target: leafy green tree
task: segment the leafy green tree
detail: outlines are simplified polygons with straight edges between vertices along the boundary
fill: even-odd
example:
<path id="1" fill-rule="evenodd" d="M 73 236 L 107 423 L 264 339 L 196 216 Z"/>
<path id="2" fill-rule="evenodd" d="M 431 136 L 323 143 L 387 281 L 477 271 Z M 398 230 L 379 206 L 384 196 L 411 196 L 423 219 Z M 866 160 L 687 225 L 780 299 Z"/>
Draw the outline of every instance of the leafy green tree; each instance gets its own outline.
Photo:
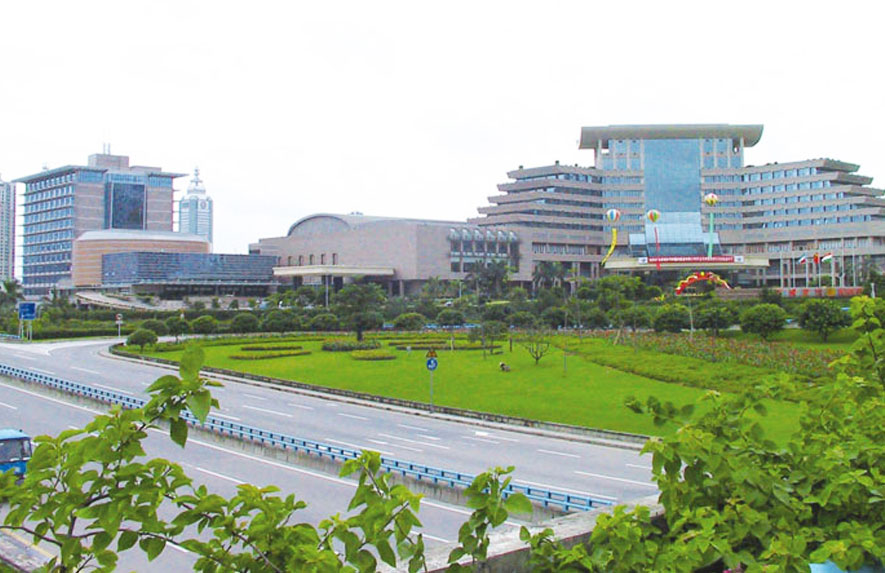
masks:
<path id="1" fill-rule="evenodd" d="M 250 312 L 240 312 L 235 315 L 231 321 L 230 330 L 235 333 L 247 333 L 260 331 L 259 320 L 257 316 Z"/>
<path id="2" fill-rule="evenodd" d="M 149 330 L 154 332 L 158 336 L 162 336 L 168 334 L 168 329 L 165 323 L 158 319 L 149 319 L 142 322 L 141 328 Z"/>
<path id="3" fill-rule="evenodd" d="M 294 330 L 295 323 L 294 318 L 291 312 L 282 310 L 273 310 L 266 314 L 261 321 L 260 326 L 262 331 L 267 332 L 276 332 L 280 333 Z"/>
<path id="4" fill-rule="evenodd" d="M 544 310 L 541 315 L 541 320 L 547 327 L 555 329 L 567 326 L 566 322 L 567 316 L 565 308 L 560 306 L 555 307 L 551 307 Z"/>
<path id="5" fill-rule="evenodd" d="M 718 301 L 712 301 L 698 308 L 695 319 L 695 324 L 700 328 L 708 330 L 714 337 L 718 336 L 721 330 L 725 330 L 738 322 L 738 315 L 732 305 Z"/>
<path id="6" fill-rule="evenodd" d="M 799 316 L 799 325 L 803 329 L 815 332 L 826 342 L 830 334 L 839 329 L 851 324 L 850 315 L 843 311 L 838 303 L 834 301 L 817 299 L 811 299 L 804 303 Z"/>
<path id="7" fill-rule="evenodd" d="M 534 360 L 535 365 L 552 349 L 549 332 L 542 328 L 530 328 L 521 335 L 519 341 L 520 345 L 527 351 Z"/>
<path id="8" fill-rule="evenodd" d="M 652 323 L 652 315 L 648 308 L 640 305 L 635 304 L 624 308 L 620 312 L 620 322 L 626 327 L 630 327 L 634 333 L 637 329 L 648 328 Z"/>
<path id="9" fill-rule="evenodd" d="M 228 306 L 229 311 L 230 310 L 239 310 L 240 306 L 239 300 L 237 299 L 232 299 Z"/>
<path id="10" fill-rule="evenodd" d="M 155 345 L 158 339 L 156 333 L 151 330 L 142 328 L 136 330 L 127 337 L 126 344 L 129 346 L 138 346 L 141 352 L 144 348 L 146 345 Z"/>
<path id="11" fill-rule="evenodd" d="M 310 330 L 326 332 L 335 331 L 340 329 L 340 322 L 337 316 L 332 313 L 322 313 L 313 317 L 309 322 Z"/>
<path id="12" fill-rule="evenodd" d="M 609 328 L 611 321 L 609 315 L 601 309 L 597 307 L 591 307 L 582 318 L 583 323 L 586 328 L 593 329 L 604 329 Z"/>
<path id="13" fill-rule="evenodd" d="M 398 330 L 417 331 L 422 330 L 427 322 L 427 320 L 421 313 L 405 313 L 396 317 L 394 321 L 394 327 Z"/>
<path id="14" fill-rule="evenodd" d="M 519 311 L 509 315 L 509 322 L 511 326 L 518 328 L 528 328 L 534 325 L 537 320 L 533 314 L 527 311 Z"/>
<path id="15" fill-rule="evenodd" d="M 783 329 L 787 317 L 786 313 L 779 305 L 764 303 L 755 305 L 744 311 L 740 316 L 740 323 L 742 331 L 759 335 L 762 339 L 767 341 L 771 334 Z"/>
<path id="16" fill-rule="evenodd" d="M 18 302 L 19 301 L 24 299 L 24 295 L 21 291 L 21 285 L 16 279 L 9 279 L 7 280 L 3 280 L 0 284 L 0 312 L 15 308 Z"/>
<path id="17" fill-rule="evenodd" d="M 510 269 L 506 261 L 500 260 L 495 260 L 484 264 L 480 264 L 466 277 L 465 281 L 473 285 L 478 296 L 479 302 L 491 299 L 499 299 L 505 295 L 510 275 Z"/>
<path id="18" fill-rule="evenodd" d="M 184 318 L 178 317 L 170 317 L 165 322 L 168 334 L 175 336 L 176 344 L 180 336 L 189 332 L 190 332 L 190 325 Z"/>
<path id="19" fill-rule="evenodd" d="M 661 306 L 653 319 L 653 327 L 656 332 L 672 332 L 677 333 L 690 326 L 690 320 L 688 308 L 680 304 L 675 303 Z"/>
<path id="20" fill-rule="evenodd" d="M 774 304 L 780 306 L 783 304 L 783 299 L 781 293 L 768 287 L 763 287 L 760 291 L 758 300 L 760 304 Z"/>
<path id="21" fill-rule="evenodd" d="M 190 322 L 190 327 L 191 331 L 197 334 L 212 334 L 216 332 L 218 328 L 218 322 L 212 315 L 202 315 Z"/>
<path id="22" fill-rule="evenodd" d="M 378 284 L 354 282 L 345 286 L 335 294 L 334 300 L 335 314 L 347 327 L 356 332 L 357 340 L 362 340 L 364 330 L 374 328 L 377 323 L 377 317 L 383 305 L 386 301 L 386 296 Z"/>
<path id="23" fill-rule="evenodd" d="M 450 349 L 454 349 L 454 329 L 459 326 L 463 325 L 465 321 L 464 315 L 461 311 L 454 309 L 443 309 L 437 316 L 437 324 L 440 326 L 448 329 L 450 334 Z"/>

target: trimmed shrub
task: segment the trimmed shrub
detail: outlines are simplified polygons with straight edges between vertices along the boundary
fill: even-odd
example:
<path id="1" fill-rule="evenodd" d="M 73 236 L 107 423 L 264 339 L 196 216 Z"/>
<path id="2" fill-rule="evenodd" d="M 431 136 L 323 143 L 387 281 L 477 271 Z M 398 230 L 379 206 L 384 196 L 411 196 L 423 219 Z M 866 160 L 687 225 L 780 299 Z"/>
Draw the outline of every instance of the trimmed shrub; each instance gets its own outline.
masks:
<path id="1" fill-rule="evenodd" d="M 323 343 L 322 348 L 324 351 L 337 352 L 348 352 L 358 350 L 372 350 L 380 348 L 380 343 L 374 340 L 365 340 L 361 341 L 341 339 L 334 339 Z"/>
<path id="2" fill-rule="evenodd" d="M 190 327 L 193 332 L 199 334 L 211 334 L 216 332 L 218 328 L 218 322 L 213 316 L 207 315 L 203 315 L 190 322 Z"/>
<path id="3" fill-rule="evenodd" d="M 247 346 L 242 346 L 239 350 L 248 352 L 269 351 L 279 351 L 298 350 L 302 350 L 304 346 L 298 345 L 273 345 L 269 346 L 255 345 L 251 345 Z"/>
<path id="4" fill-rule="evenodd" d="M 425 317 L 422 314 L 414 312 L 400 314 L 393 322 L 394 326 L 397 330 L 407 330 L 411 331 L 420 330 L 423 328 L 427 321 Z"/>
<path id="5" fill-rule="evenodd" d="M 672 332 L 677 333 L 690 326 L 690 318 L 688 308 L 680 304 L 669 304 L 661 307 L 654 318 L 653 325 L 654 330 L 658 332 Z"/>
<path id="6" fill-rule="evenodd" d="M 340 322 L 337 316 L 331 313 L 323 313 L 317 315 L 310 320 L 309 325 L 310 329 L 316 331 L 335 331 L 340 329 Z"/>
<path id="7" fill-rule="evenodd" d="M 262 354 L 234 354 L 229 356 L 230 359 L 235 360 L 244 360 L 248 361 L 261 360 L 308 355 L 312 353 L 306 350 L 301 351 L 287 352 L 273 352 Z"/>
<path id="8" fill-rule="evenodd" d="M 358 360 L 372 361 L 391 360 L 397 358 L 394 354 L 382 349 L 374 349 L 370 350 L 357 350 L 350 353 L 351 358 Z"/>
<path id="9" fill-rule="evenodd" d="M 743 312 L 740 317 L 741 331 L 759 335 L 762 339 L 767 341 L 769 336 L 775 332 L 783 329 L 787 316 L 785 311 L 779 306 L 775 304 L 763 303 L 751 307 Z"/>
<path id="10" fill-rule="evenodd" d="M 259 318 L 250 312 L 244 312 L 236 315 L 231 321 L 230 328 L 231 332 L 238 333 L 246 333 L 259 331 Z"/>
<path id="11" fill-rule="evenodd" d="M 149 330 L 154 332 L 158 336 L 162 336 L 167 334 L 168 330 L 165 323 L 158 319 L 149 319 L 142 322 L 140 328 Z"/>
<path id="12" fill-rule="evenodd" d="M 129 335 L 126 341 L 127 346 L 137 346 L 141 349 L 148 345 L 156 344 L 157 340 L 157 336 L 153 331 L 145 329 L 139 329 Z"/>

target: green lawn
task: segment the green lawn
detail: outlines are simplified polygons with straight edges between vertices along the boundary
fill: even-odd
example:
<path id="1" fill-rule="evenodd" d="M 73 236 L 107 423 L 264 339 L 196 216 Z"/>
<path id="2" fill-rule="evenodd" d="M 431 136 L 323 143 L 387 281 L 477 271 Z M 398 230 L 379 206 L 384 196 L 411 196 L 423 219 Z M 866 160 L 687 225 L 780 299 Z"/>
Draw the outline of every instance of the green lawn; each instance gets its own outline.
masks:
<path id="1" fill-rule="evenodd" d="M 562 350 L 553 349 L 537 365 L 524 349 L 515 345 L 512 353 L 505 346 L 504 353 L 484 358 L 480 351 L 439 351 L 439 367 L 434 374 L 434 404 L 541 420 L 643 434 L 662 434 L 675 429 L 655 427 L 649 417 L 634 414 L 624 406 L 625 397 L 632 395 L 643 401 L 650 395 L 678 404 L 697 403 L 707 390 L 658 381 L 590 362 L 579 356 L 569 356 L 564 369 Z M 233 360 L 228 357 L 239 352 L 239 345 L 206 346 L 206 365 L 245 372 L 427 403 L 430 399 L 429 378 L 424 351 L 395 351 L 397 359 L 382 361 L 356 361 L 346 352 L 324 352 L 319 341 L 300 342 L 311 355 L 252 361 Z M 791 432 L 796 408 L 794 404 L 772 403 L 769 429 L 773 435 L 782 437 Z M 176 360 L 181 351 L 150 353 L 159 357 Z M 498 366 L 502 360 L 511 367 L 511 372 L 502 372 Z"/>

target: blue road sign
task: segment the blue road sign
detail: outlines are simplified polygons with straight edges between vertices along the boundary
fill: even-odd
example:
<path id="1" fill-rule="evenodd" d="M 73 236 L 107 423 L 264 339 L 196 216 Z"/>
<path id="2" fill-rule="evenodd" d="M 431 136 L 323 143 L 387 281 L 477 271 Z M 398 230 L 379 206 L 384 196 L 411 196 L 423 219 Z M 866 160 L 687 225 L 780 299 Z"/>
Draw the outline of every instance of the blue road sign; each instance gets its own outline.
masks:
<path id="1" fill-rule="evenodd" d="M 20 302 L 18 307 L 20 320 L 36 320 L 36 308 L 37 306 L 35 302 Z"/>
<path id="2" fill-rule="evenodd" d="M 426 366 L 429 371 L 434 371 L 438 366 L 438 360 L 435 358 L 429 358 L 426 362 Z"/>

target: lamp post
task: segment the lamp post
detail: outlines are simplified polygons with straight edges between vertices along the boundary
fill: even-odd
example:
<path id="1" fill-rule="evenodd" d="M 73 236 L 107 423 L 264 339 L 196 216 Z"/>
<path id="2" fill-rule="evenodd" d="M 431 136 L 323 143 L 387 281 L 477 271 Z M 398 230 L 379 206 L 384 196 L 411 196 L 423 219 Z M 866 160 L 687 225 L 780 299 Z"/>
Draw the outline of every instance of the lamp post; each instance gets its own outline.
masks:
<path id="1" fill-rule="evenodd" d="M 710 207 L 709 222 L 709 229 L 710 243 L 709 241 L 707 256 L 712 258 L 713 254 L 714 232 L 714 214 L 713 207 L 719 202 L 719 198 L 716 194 L 711 192 L 706 194 L 703 198 L 703 201 Z"/>

